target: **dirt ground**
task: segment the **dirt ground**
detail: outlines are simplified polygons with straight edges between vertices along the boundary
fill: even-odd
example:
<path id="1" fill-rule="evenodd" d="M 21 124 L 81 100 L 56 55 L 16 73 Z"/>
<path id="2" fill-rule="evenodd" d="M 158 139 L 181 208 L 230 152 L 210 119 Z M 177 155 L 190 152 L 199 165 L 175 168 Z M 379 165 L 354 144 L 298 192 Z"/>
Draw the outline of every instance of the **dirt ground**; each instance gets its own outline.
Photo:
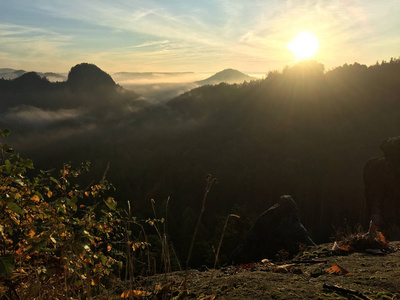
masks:
<path id="1" fill-rule="evenodd" d="M 331 251 L 332 244 L 324 244 L 308 248 L 300 255 L 289 261 L 274 263 L 266 260 L 260 263 L 226 267 L 218 270 L 190 270 L 187 277 L 188 299 L 340 299 L 400 299 L 400 242 L 394 242 L 389 244 L 393 252 L 385 254 L 373 254 L 364 252 L 348 253 L 344 251 Z M 138 278 L 139 290 L 145 291 L 142 296 L 149 299 L 183 299 L 185 271 L 153 276 Z"/>

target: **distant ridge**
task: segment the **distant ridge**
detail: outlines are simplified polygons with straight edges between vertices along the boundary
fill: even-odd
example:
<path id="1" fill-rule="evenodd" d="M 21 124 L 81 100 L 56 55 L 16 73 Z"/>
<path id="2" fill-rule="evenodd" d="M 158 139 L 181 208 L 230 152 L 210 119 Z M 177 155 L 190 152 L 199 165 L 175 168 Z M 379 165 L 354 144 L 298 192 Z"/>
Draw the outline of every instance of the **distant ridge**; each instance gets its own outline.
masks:
<path id="1" fill-rule="evenodd" d="M 194 82 L 201 85 L 206 85 L 208 84 L 212 85 L 221 83 L 222 82 L 229 83 L 227 84 L 241 83 L 245 81 L 257 80 L 257 78 L 247 75 L 237 70 L 233 69 L 226 69 L 222 71 L 221 71 L 206 79 L 204 80 Z"/>
<path id="2" fill-rule="evenodd" d="M 17 70 L 10 68 L 0 68 L 0 78 L 1 78 L 9 80 L 15 79 L 27 73 L 29 73 L 29 71 L 21 70 Z M 64 81 L 68 78 L 67 77 L 63 75 L 51 72 L 42 73 L 40 72 L 34 72 L 36 73 L 41 77 L 45 77 L 50 81 Z"/>

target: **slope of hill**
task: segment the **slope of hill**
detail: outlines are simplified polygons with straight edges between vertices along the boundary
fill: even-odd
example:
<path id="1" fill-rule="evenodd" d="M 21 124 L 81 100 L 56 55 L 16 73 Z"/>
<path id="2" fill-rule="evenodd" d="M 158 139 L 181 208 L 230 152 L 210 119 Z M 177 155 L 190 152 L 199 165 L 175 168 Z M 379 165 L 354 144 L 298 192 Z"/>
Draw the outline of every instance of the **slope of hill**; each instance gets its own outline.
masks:
<path id="1" fill-rule="evenodd" d="M 257 78 L 249 76 L 237 70 L 231 69 L 226 69 L 222 71 L 221 71 L 206 79 L 194 82 L 200 85 L 212 85 L 222 83 L 222 82 L 230 84 L 239 83 L 246 81 L 256 80 Z"/>

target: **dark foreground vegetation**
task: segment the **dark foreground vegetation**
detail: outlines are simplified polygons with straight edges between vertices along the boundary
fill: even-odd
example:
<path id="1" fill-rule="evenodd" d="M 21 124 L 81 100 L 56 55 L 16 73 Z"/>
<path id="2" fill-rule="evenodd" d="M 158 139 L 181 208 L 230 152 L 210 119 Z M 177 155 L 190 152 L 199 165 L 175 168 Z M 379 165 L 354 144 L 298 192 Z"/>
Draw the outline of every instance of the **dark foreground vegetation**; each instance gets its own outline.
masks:
<path id="1" fill-rule="evenodd" d="M 389 243 L 372 223 L 367 234 L 360 231 L 355 233 L 347 226 L 336 232 L 335 243 L 316 246 L 299 245 L 299 254 L 292 258 L 285 249 L 279 250 L 274 260 L 264 260 L 236 265 L 230 265 L 217 269 L 218 257 L 229 218 L 239 216 L 229 215 L 225 222 L 212 269 L 204 265 L 196 271 L 188 269 L 195 239 L 198 231 L 208 194 L 216 179 L 208 176 L 200 215 L 192 238 L 185 271 L 183 271 L 170 238 L 167 233 L 167 219 L 157 219 L 153 200 L 154 218 L 141 221 L 134 217 L 128 201 L 128 210 L 121 209 L 111 195 L 115 189 L 106 180 L 108 166 L 99 182 L 92 181 L 83 189 L 76 183 L 77 179 L 89 170 L 89 162 L 74 169 L 70 164 L 64 164 L 61 170 L 40 171 L 35 175 L 28 175 L 34 167 L 32 160 L 21 158 L 5 140 L 9 134 L 9 130 L 0 130 L 0 190 L 0 299 L 188 299 L 241 299 L 252 298 L 275 299 L 329 299 L 333 298 L 356 299 L 398 299 L 399 256 L 400 242 Z M 159 237 L 158 244 L 146 234 L 146 225 L 154 229 Z"/>
<path id="2" fill-rule="evenodd" d="M 328 241 L 335 229 L 346 223 L 368 225 L 369 217 L 365 205 L 362 176 L 363 167 L 368 158 L 379 155 L 379 144 L 388 137 L 399 135 L 400 121 L 400 60 L 393 59 L 369 67 L 358 64 L 346 65 L 324 72 L 324 66 L 315 62 L 305 62 L 283 70 L 270 72 L 265 79 L 237 85 L 222 84 L 197 88 L 163 104 L 153 105 L 140 100 L 139 96 L 121 88 L 95 66 L 85 64 L 74 67 L 65 83 L 51 83 L 33 74 L 26 74 L 14 80 L 0 80 L 1 113 L 0 127 L 12 129 L 10 141 L 24 156 L 32 158 L 37 168 L 47 170 L 71 161 L 76 164 L 89 159 L 93 164 L 88 177 L 100 180 L 109 161 L 108 179 L 117 187 L 113 197 L 119 200 L 118 207 L 140 220 L 167 218 L 168 222 L 165 228 L 175 252 L 171 261 L 171 267 L 177 269 L 186 259 L 204 193 L 204 174 L 212 173 L 219 180 L 208 197 L 204 215 L 198 230 L 191 261 L 192 266 L 213 265 L 215 256 L 213 250 L 218 244 L 227 216 L 231 214 L 239 215 L 241 219 L 233 218 L 226 230 L 224 242 L 220 255 L 220 263 L 224 263 L 260 213 L 270 207 L 282 194 L 290 194 L 299 206 L 301 220 L 316 244 Z M 154 225 L 142 223 L 148 233 L 148 243 L 161 247 L 161 243 Z M 93 185 L 78 176 L 75 181 L 84 187 Z M 160 257 L 156 269 L 160 271 L 166 268 Z M 89 200 L 82 196 L 81 204 L 92 205 Z M 138 225 L 137 237 L 142 233 Z"/>

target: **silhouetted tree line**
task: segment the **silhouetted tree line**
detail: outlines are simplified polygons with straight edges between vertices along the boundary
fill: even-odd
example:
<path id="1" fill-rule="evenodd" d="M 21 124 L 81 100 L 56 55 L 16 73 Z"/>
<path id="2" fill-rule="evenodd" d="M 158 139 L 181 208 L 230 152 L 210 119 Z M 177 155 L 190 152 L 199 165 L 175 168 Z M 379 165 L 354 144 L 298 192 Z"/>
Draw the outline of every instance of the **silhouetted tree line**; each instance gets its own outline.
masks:
<path id="1" fill-rule="evenodd" d="M 133 213 L 142 218 L 152 216 L 150 200 L 155 198 L 159 216 L 165 216 L 165 202 L 169 195 L 168 230 L 179 256 L 184 260 L 200 207 L 205 183 L 205 174 L 211 173 L 219 180 L 209 194 L 193 257 L 193 264 L 202 264 L 213 261 L 211 245 L 216 245 L 226 216 L 231 213 L 239 214 L 242 218 L 230 224 L 220 256 L 222 261 L 239 242 L 258 215 L 276 202 L 282 194 L 290 194 L 299 206 L 301 220 L 316 243 L 328 241 L 337 227 L 359 224 L 366 225 L 368 221 L 363 190 L 362 171 L 367 158 L 380 155 L 379 145 L 386 137 L 400 135 L 400 59 L 393 59 L 369 67 L 356 63 L 325 71 L 323 65 L 316 62 L 303 62 L 279 71 L 270 71 L 264 80 L 231 85 L 225 84 L 203 86 L 185 93 L 163 104 L 137 106 L 135 110 L 129 107 L 129 100 L 116 102 L 117 95 L 125 95 L 104 76 L 103 80 L 115 89 L 108 94 L 102 93 L 90 98 L 67 88 L 70 82 L 53 84 L 36 77 L 34 86 L 42 85 L 44 103 L 40 101 L 40 93 L 33 92 L 26 97 L 9 87 L 17 81 L 0 81 L 0 94 L 9 96 L 2 106 L 11 115 L 13 105 L 42 105 L 41 108 L 87 106 L 85 114 L 75 119 L 76 125 L 72 132 L 69 123 L 37 129 L 19 126 L 20 137 L 14 136 L 14 143 L 25 155 L 34 159 L 40 168 L 49 168 L 66 161 L 92 161 L 94 175 L 101 176 L 108 161 L 110 162 L 109 180 L 116 186 L 119 203 L 129 199 L 133 206 Z M 109 103 L 105 107 L 106 111 L 118 108 L 114 118 L 108 120 L 98 108 L 98 103 Z M 86 75 L 77 78 L 76 86 L 85 86 Z M 2 127 L 13 129 L 13 124 L 0 122 Z M 102 82 L 94 81 L 93 89 Z M 58 93 L 60 98 L 50 98 Z"/>

